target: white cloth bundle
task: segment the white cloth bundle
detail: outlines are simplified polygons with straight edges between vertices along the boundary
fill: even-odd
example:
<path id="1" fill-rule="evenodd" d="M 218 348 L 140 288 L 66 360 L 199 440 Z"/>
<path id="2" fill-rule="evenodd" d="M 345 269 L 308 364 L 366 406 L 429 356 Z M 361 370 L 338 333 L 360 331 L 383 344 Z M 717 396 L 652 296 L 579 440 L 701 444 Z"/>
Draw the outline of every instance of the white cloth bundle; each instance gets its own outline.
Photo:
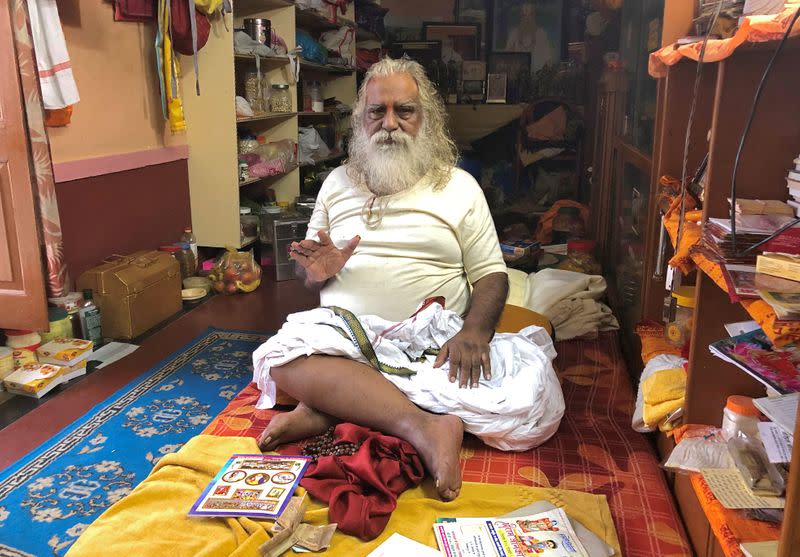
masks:
<path id="1" fill-rule="evenodd" d="M 552 364 L 555 351 L 547 333 L 539 327 L 529 327 L 516 334 L 496 334 L 491 343 L 492 378 L 488 382 L 482 377 L 478 389 L 462 389 L 448 379 L 448 363 L 441 368 L 433 368 L 434 356 L 427 356 L 421 361 L 414 361 L 428 348 L 439 348 L 462 328 L 463 321 L 459 315 L 435 303 L 424 307 L 413 316 L 399 323 L 387 321 L 375 316 L 360 316 L 358 320 L 382 365 L 409 368 L 417 373 L 410 376 L 382 374 L 416 404 L 429 412 L 456 415 L 464 422 L 466 431 L 475 434 L 487 444 L 502 450 L 527 450 L 544 442 L 556 432 L 565 409 L 563 394 Z M 344 319 L 328 307 L 289 315 L 280 331 L 254 352 L 254 379 L 262 393 L 256 408 L 269 408 L 275 405 L 276 386 L 270 375 L 270 367 L 284 364 L 302 356 L 321 354 L 345 357 L 368 364 Z M 351 338 L 346 338 L 332 326 L 345 330 Z"/>
<path id="2" fill-rule="evenodd" d="M 56 0 L 37 0 L 28 2 L 28 9 L 35 52 L 43 104 L 46 109 L 60 109 L 75 104 L 79 101 L 79 95 L 73 75 L 71 64 L 58 12 Z"/>
<path id="3" fill-rule="evenodd" d="M 554 327 L 557 339 L 564 340 L 581 337 L 588 338 L 596 337 L 598 331 L 615 330 L 620 328 L 609 307 L 598 301 L 606 292 L 606 283 L 604 277 L 557 269 L 546 269 L 528 276 L 523 306 L 546 316 Z"/>

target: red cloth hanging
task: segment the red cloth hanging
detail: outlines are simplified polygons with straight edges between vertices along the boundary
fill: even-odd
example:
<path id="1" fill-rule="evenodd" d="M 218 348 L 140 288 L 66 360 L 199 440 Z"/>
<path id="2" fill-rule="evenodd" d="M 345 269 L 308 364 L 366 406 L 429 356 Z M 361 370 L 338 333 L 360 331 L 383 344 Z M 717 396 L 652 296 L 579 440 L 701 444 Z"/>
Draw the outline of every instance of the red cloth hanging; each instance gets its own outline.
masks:
<path id="1" fill-rule="evenodd" d="M 423 464 L 416 450 L 407 442 L 398 438 L 384 435 L 350 423 L 343 423 L 336 426 L 334 434 L 335 443 L 348 442 L 361 446 L 352 456 L 321 456 L 316 463 L 311 465 L 300 483 L 315 498 L 329 504 L 329 522 L 338 524 L 338 529 L 347 534 L 354 535 L 366 541 L 376 538 L 384 530 L 397 503 L 397 497 L 404 491 L 419 484 L 425 476 Z"/>
<path id="2" fill-rule="evenodd" d="M 155 20 L 155 4 L 154 0 L 117 0 L 115 3 L 115 21 L 140 22 L 151 21 Z"/>

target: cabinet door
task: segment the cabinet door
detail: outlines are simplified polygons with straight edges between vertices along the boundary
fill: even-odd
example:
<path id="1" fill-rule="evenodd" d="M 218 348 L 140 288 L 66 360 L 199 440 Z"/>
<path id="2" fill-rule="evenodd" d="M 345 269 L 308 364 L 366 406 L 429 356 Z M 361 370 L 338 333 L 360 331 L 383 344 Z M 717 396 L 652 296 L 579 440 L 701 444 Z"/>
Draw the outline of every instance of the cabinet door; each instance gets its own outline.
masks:
<path id="1" fill-rule="evenodd" d="M 43 264 L 38 229 L 38 223 L 28 148 L 23 105 L 14 46 L 9 3 L 0 4 L 0 77 L 0 138 L 0 328 L 19 328 L 43 330 L 47 328 L 47 314 Z"/>

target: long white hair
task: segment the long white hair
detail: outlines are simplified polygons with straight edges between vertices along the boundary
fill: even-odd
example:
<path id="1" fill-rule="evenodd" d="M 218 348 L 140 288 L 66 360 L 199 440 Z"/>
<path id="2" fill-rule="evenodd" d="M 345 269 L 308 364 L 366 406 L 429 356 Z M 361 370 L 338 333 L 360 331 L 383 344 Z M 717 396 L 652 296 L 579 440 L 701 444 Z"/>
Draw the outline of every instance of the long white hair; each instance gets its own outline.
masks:
<path id="1" fill-rule="evenodd" d="M 395 59 L 387 57 L 372 65 L 367 73 L 359 91 L 357 102 L 352 115 L 353 139 L 350 144 L 347 172 L 353 182 L 361 186 L 367 186 L 375 192 L 374 185 L 369 184 L 371 177 L 375 182 L 389 169 L 379 161 L 374 160 L 374 156 L 366 156 L 369 145 L 364 119 L 367 86 L 374 77 L 403 73 L 407 74 L 413 78 L 418 86 L 419 102 L 422 118 L 421 127 L 414 143 L 418 143 L 418 149 L 414 150 L 415 157 L 406 161 L 405 169 L 409 179 L 418 179 L 425 175 L 431 180 L 434 189 L 443 189 L 450 180 L 451 174 L 458 161 L 458 152 L 455 144 L 450 135 L 446 109 L 437 91 L 420 64 L 407 58 Z M 397 180 L 397 171 L 393 170 Z"/>

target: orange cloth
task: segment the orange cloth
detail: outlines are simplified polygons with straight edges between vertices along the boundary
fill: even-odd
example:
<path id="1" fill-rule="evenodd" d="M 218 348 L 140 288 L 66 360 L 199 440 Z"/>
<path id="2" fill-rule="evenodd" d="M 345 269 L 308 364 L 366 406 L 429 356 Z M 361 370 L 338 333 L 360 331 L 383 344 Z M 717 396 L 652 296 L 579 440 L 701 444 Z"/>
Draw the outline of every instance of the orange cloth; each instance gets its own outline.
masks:
<path id="1" fill-rule="evenodd" d="M 575 207 L 579 208 L 584 225 L 588 227 L 589 219 L 589 208 L 584 205 L 574 201 L 568 200 L 560 200 L 555 202 L 552 206 L 541 218 L 538 224 L 535 235 L 536 239 L 541 245 L 546 245 L 551 243 L 553 235 L 553 222 L 560 208 L 565 207 Z"/>
<path id="2" fill-rule="evenodd" d="M 70 124 L 74 104 L 60 109 L 45 109 L 45 126 L 50 127 L 63 127 Z"/>
<path id="3" fill-rule="evenodd" d="M 780 14 L 745 17 L 734 36 L 727 39 L 708 41 L 704 58 L 705 62 L 717 62 L 731 56 L 735 50 L 747 41 L 752 43 L 775 41 L 781 39 L 797 9 L 795 8 L 786 8 Z M 656 79 L 666 77 L 669 66 L 675 65 L 684 57 L 697 61 L 702 47 L 702 41 L 687 45 L 679 46 L 669 45 L 651 54 L 649 60 L 649 74 Z M 800 26 L 796 26 L 792 29 L 791 36 L 800 35 Z"/>
<path id="4" fill-rule="evenodd" d="M 637 324 L 635 331 L 640 340 L 642 346 L 641 351 L 641 356 L 642 360 L 645 365 L 653 358 L 660 355 L 668 355 L 681 356 L 681 349 L 668 341 L 665 336 L 665 328 L 663 324 L 650 320 L 646 320 Z"/>
<path id="5" fill-rule="evenodd" d="M 726 509 L 716 498 L 701 474 L 691 473 L 690 480 L 698 500 L 725 555 L 740 557 L 745 557 L 738 546 L 742 543 L 777 540 L 780 536 L 780 525 L 749 519 L 741 511 Z M 682 439 L 702 435 L 707 426 L 688 424 L 676 428 L 674 432 L 675 440 L 679 443 Z"/>
<path id="6" fill-rule="evenodd" d="M 567 122 L 567 114 L 563 105 L 558 107 L 539 119 L 531 123 L 526 126 L 527 135 L 530 140 L 537 141 L 560 141 L 564 139 Z"/>
<path id="7" fill-rule="evenodd" d="M 675 253 L 669 264 L 677 269 L 684 275 L 688 274 L 694 270 L 694 264 L 691 259 L 690 250 L 700 239 L 702 228 L 697 223 L 702 217 L 702 211 L 696 210 L 696 203 L 690 195 L 684 195 L 684 224 L 680 241 L 681 246 L 677 246 L 680 223 L 681 201 L 681 181 L 669 176 L 663 176 L 660 180 L 662 190 L 660 203 L 668 203 L 670 207 L 664 212 L 663 223 L 675 248 Z"/>

